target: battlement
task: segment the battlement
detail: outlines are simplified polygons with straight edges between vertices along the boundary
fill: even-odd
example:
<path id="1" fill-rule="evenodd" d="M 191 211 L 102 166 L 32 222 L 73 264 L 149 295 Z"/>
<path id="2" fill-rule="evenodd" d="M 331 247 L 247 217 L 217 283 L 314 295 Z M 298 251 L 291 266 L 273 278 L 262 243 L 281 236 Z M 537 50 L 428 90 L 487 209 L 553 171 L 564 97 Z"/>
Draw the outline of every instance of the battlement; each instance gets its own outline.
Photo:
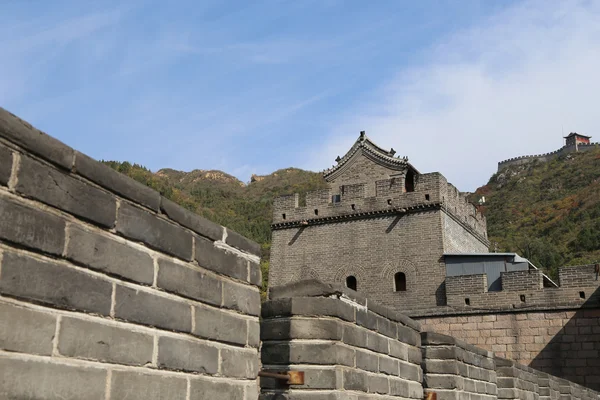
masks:
<path id="1" fill-rule="evenodd" d="M 485 274 L 450 276 L 446 277 L 446 290 L 448 306 L 461 308 L 470 307 L 474 309 L 506 309 L 532 307 L 553 307 L 568 304 L 581 305 L 589 301 L 600 302 L 600 294 L 597 290 L 600 286 L 599 274 L 595 265 L 559 267 L 559 287 L 544 287 L 544 276 L 541 270 L 533 269 L 501 272 L 501 290 L 493 291 L 488 291 L 487 282 L 482 285 L 482 278 Z"/>
<path id="2" fill-rule="evenodd" d="M 600 143 L 579 143 L 576 145 L 567 145 L 555 151 L 543 154 L 535 155 L 528 155 L 511 158 L 502 161 L 498 163 L 498 172 L 506 168 L 511 166 L 524 165 L 535 161 L 542 162 L 547 162 L 559 157 L 562 155 L 577 152 L 586 152 L 600 147 Z"/>
<path id="3" fill-rule="evenodd" d="M 403 178 L 394 178 L 379 180 L 370 184 L 366 183 L 343 185 L 336 188 L 323 189 L 306 193 L 304 203 L 297 193 L 276 198 L 274 202 L 273 228 L 278 229 L 297 226 L 302 223 L 324 223 L 328 221 L 332 222 L 349 218 L 359 218 L 394 213 L 419 212 L 431 209 L 443 209 L 456 220 L 472 229 L 485 239 L 487 235 L 485 218 L 468 199 L 466 195 L 460 192 L 439 173 L 420 174 L 415 181 L 414 191 L 406 192 Z M 367 197 L 365 193 L 374 192 L 367 190 L 369 185 L 374 185 L 376 195 Z"/>

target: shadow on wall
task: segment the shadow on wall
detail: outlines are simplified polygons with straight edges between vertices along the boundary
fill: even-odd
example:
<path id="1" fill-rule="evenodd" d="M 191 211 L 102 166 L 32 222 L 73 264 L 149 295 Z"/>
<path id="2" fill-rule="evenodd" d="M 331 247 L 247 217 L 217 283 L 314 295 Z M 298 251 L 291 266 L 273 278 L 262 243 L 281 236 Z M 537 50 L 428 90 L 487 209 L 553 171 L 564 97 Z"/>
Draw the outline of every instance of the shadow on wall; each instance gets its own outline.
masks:
<path id="1" fill-rule="evenodd" d="M 579 295 L 588 299 L 578 311 L 565 311 L 562 322 L 563 327 L 530 363 L 530 367 L 580 384 L 595 390 L 600 390 L 600 288 L 586 288 L 592 293 L 588 293 L 583 288 Z"/>

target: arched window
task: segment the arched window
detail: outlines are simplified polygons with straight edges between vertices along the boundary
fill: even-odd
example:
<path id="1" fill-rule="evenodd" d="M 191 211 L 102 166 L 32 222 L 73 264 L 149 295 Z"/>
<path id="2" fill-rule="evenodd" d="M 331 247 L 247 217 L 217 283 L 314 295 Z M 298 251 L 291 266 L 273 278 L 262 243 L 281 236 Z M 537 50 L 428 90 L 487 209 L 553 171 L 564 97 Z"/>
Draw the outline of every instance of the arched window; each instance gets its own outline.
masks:
<path id="1" fill-rule="evenodd" d="M 401 291 L 406 291 L 406 277 L 404 273 L 403 272 L 399 272 L 394 275 L 395 290 L 396 292 Z"/>
<path id="2" fill-rule="evenodd" d="M 346 286 L 350 289 L 354 290 L 355 292 L 357 289 L 357 280 L 355 276 L 348 276 L 346 279 Z"/>

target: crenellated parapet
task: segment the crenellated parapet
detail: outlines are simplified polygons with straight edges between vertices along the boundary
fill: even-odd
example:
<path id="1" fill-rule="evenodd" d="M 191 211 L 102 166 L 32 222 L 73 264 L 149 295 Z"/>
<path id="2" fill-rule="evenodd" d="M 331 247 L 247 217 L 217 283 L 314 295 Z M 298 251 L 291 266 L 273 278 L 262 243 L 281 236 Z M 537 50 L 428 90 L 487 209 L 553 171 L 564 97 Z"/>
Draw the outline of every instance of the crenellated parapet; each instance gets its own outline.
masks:
<path id="1" fill-rule="evenodd" d="M 460 192 L 439 173 L 420 174 L 415 181 L 414 191 L 407 192 L 403 178 L 394 178 L 379 180 L 373 183 L 365 183 L 346 185 L 306 193 L 303 202 L 299 194 L 282 196 L 274 200 L 273 229 L 281 229 L 336 222 L 347 220 L 377 217 L 386 215 L 422 212 L 435 209 L 442 210 L 460 225 L 471 231 L 483 241 L 487 242 L 486 219 L 468 199 L 466 195 Z M 367 185 L 373 185 L 375 189 L 370 191 Z M 366 196 L 366 193 L 375 193 L 375 196 Z"/>
<path id="2" fill-rule="evenodd" d="M 581 144 L 565 146 L 552 152 L 536 155 L 528 155 L 511 158 L 498 163 L 498 172 L 508 167 L 528 164 L 535 161 L 540 162 L 547 162 L 566 154 L 578 152 L 586 152 L 600 147 L 600 143 L 593 143 L 585 144 L 579 143 Z"/>
<path id="3" fill-rule="evenodd" d="M 594 264 L 589 265 L 559 267 L 559 287 L 545 287 L 544 280 L 546 279 L 541 270 L 533 269 L 501 272 L 501 290 L 495 291 L 488 291 L 487 283 L 482 284 L 482 274 L 451 276 L 446 277 L 447 304 L 452 307 L 480 309 L 506 309 L 556 306 L 574 304 L 583 304 L 591 300 L 600 301 L 600 280 L 598 267 Z"/>

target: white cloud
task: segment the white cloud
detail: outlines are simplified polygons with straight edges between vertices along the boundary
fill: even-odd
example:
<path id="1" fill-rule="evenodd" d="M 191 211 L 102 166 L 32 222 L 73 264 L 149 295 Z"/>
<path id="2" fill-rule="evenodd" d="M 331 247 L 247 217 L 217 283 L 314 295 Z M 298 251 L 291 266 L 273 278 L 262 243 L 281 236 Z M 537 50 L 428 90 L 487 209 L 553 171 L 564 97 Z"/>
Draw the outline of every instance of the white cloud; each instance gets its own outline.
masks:
<path id="1" fill-rule="evenodd" d="M 600 141 L 600 122 L 597 102 L 600 84 L 600 1 L 527 1 L 440 42 L 428 51 L 426 63 L 411 70 L 403 70 L 350 111 L 341 115 L 325 141 L 321 151 L 314 155 L 304 167 L 312 169 L 327 168 L 336 156 L 344 153 L 363 129 L 379 145 L 395 148 L 400 155 L 407 155 L 413 164 L 423 172 L 439 171 L 462 190 L 472 190 L 486 183 L 490 175 L 495 172 L 498 161 L 515 156 L 548 152 L 562 146 L 561 132 L 577 131 L 593 136 Z"/>

